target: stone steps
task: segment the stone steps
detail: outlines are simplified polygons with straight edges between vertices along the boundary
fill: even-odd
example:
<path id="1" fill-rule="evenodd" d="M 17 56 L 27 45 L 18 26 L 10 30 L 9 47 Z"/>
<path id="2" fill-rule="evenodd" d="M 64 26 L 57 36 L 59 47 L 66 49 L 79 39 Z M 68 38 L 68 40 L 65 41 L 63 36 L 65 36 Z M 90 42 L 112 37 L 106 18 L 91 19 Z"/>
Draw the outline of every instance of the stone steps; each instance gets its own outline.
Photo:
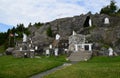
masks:
<path id="1" fill-rule="evenodd" d="M 71 61 L 86 61 L 90 59 L 92 54 L 92 52 L 88 51 L 82 51 L 80 52 L 75 52 L 71 53 L 71 55 L 67 58 Z"/>

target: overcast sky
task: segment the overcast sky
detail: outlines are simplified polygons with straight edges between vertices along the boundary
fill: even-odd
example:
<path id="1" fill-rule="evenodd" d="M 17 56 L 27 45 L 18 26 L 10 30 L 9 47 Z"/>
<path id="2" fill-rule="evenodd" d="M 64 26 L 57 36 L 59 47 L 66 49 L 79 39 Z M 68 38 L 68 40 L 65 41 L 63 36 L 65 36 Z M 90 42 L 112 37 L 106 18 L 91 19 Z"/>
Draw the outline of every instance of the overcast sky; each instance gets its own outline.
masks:
<path id="1" fill-rule="evenodd" d="M 72 17 L 73 16 L 83 14 L 81 13 L 85 14 L 90 11 L 93 13 L 99 12 L 101 8 L 109 4 L 110 2 L 110 0 L 0 0 L 0 23 L 8 24 L 9 25 L 13 25 L 15 26 L 20 23 L 24 23 L 26 27 L 31 21 L 31 23 L 40 22 L 48 22 L 54 20 L 58 18 L 68 17 Z M 118 6 L 120 7 L 120 0 L 114 0 L 116 1 Z"/>

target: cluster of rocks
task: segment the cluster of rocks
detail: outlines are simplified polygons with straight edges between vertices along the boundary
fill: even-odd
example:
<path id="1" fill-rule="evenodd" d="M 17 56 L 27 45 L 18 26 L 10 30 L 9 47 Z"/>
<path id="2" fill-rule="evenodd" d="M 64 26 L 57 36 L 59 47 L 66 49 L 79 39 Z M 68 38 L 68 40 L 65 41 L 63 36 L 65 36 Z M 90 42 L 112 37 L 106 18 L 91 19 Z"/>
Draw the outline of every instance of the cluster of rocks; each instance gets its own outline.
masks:
<path id="1" fill-rule="evenodd" d="M 120 54 L 120 29 L 120 17 L 116 16 L 110 16 L 103 14 L 91 14 L 90 12 L 84 15 L 82 14 L 79 16 L 77 16 L 65 18 L 57 19 L 53 21 L 47 23 L 42 26 L 38 29 L 34 26 L 30 27 L 29 30 L 31 33 L 28 38 L 31 38 L 33 42 L 33 45 L 38 46 L 39 51 L 42 52 L 47 48 L 48 48 L 49 45 L 54 43 L 55 38 L 56 34 L 59 34 L 61 37 L 58 45 L 59 45 L 60 48 L 62 48 L 61 51 L 65 46 L 65 49 L 68 48 L 69 44 L 68 40 L 70 35 L 72 34 L 73 30 L 77 33 L 80 34 L 86 35 L 86 41 L 89 43 L 93 43 L 93 47 L 92 47 L 94 55 L 107 55 L 108 51 L 107 49 L 110 47 L 113 47 L 114 51 L 118 54 Z M 47 30 L 49 27 L 51 28 L 53 37 L 51 37 L 47 36 Z"/>
<path id="2" fill-rule="evenodd" d="M 39 45 L 41 45 L 43 48 L 49 46 L 49 44 L 51 44 L 54 40 L 54 38 L 56 34 L 60 34 L 61 38 L 61 41 L 68 40 L 70 35 L 72 34 L 73 30 L 77 32 L 78 34 L 89 35 L 86 39 L 88 40 L 86 41 L 93 43 L 93 48 L 95 51 L 95 53 L 98 49 L 99 51 L 98 55 L 99 54 L 106 55 L 106 48 L 107 50 L 109 46 L 110 46 L 114 48 L 114 52 L 115 51 L 119 54 L 120 47 L 119 43 L 120 39 L 120 29 L 119 31 L 120 25 L 120 18 L 115 16 L 110 16 L 103 14 L 94 14 L 94 15 L 90 13 L 87 14 L 78 16 L 77 16 L 65 18 L 57 19 L 51 22 L 44 24 L 43 26 L 36 30 L 37 29 L 33 30 L 32 29 L 32 34 L 31 36 L 33 40 L 33 43 Z M 51 27 L 52 33 L 53 33 L 53 37 L 48 37 L 46 33 L 46 30 L 49 28 L 47 27 Z M 104 50 L 103 52 L 103 48 L 105 48 Z M 90 23 L 91 20 L 91 25 Z"/>

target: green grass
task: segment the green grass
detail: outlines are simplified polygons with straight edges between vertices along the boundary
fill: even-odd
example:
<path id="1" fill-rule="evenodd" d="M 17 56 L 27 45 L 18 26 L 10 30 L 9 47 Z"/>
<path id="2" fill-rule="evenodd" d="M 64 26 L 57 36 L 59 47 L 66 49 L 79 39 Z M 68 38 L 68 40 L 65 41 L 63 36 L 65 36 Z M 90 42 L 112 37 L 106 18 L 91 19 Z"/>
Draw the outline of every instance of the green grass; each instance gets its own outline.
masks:
<path id="1" fill-rule="evenodd" d="M 45 71 L 52 68 L 60 65 L 64 63 L 65 61 L 65 60 L 64 56 L 56 57 L 50 57 L 34 58 L 35 59 L 27 58 L 15 58 L 11 56 L 1 56 L 0 59 L 0 78 L 27 78 L 31 76 L 32 75 Z"/>
<path id="2" fill-rule="evenodd" d="M 45 78 L 120 78 L 120 56 L 116 57 L 95 57 L 90 60 L 86 62 L 80 62 L 77 64 L 71 65 L 73 66 L 66 67 L 51 74 L 44 77 Z"/>

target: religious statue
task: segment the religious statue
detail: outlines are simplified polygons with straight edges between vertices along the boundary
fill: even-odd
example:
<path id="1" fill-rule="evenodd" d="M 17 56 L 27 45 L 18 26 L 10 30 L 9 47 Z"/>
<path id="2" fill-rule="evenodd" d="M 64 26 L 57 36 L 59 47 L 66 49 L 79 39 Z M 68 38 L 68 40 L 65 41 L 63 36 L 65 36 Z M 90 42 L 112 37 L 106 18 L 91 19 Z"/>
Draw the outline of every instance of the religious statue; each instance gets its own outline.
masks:
<path id="1" fill-rule="evenodd" d="M 109 50 L 109 56 L 113 56 L 113 50 L 110 46 L 108 50 Z"/>
<path id="2" fill-rule="evenodd" d="M 72 35 L 77 35 L 77 34 L 74 30 Z"/>
<path id="3" fill-rule="evenodd" d="M 26 42 L 27 40 L 27 35 L 23 33 L 23 42 Z"/>
<path id="4" fill-rule="evenodd" d="M 89 19 L 89 24 L 90 28 L 92 25 L 92 21 L 93 20 Z"/>
<path id="5" fill-rule="evenodd" d="M 56 34 L 56 40 L 59 40 L 60 39 L 60 35 L 58 34 Z"/>
<path id="6" fill-rule="evenodd" d="M 106 17 L 104 20 L 104 24 L 109 24 L 110 22 L 109 23 L 109 18 Z"/>

